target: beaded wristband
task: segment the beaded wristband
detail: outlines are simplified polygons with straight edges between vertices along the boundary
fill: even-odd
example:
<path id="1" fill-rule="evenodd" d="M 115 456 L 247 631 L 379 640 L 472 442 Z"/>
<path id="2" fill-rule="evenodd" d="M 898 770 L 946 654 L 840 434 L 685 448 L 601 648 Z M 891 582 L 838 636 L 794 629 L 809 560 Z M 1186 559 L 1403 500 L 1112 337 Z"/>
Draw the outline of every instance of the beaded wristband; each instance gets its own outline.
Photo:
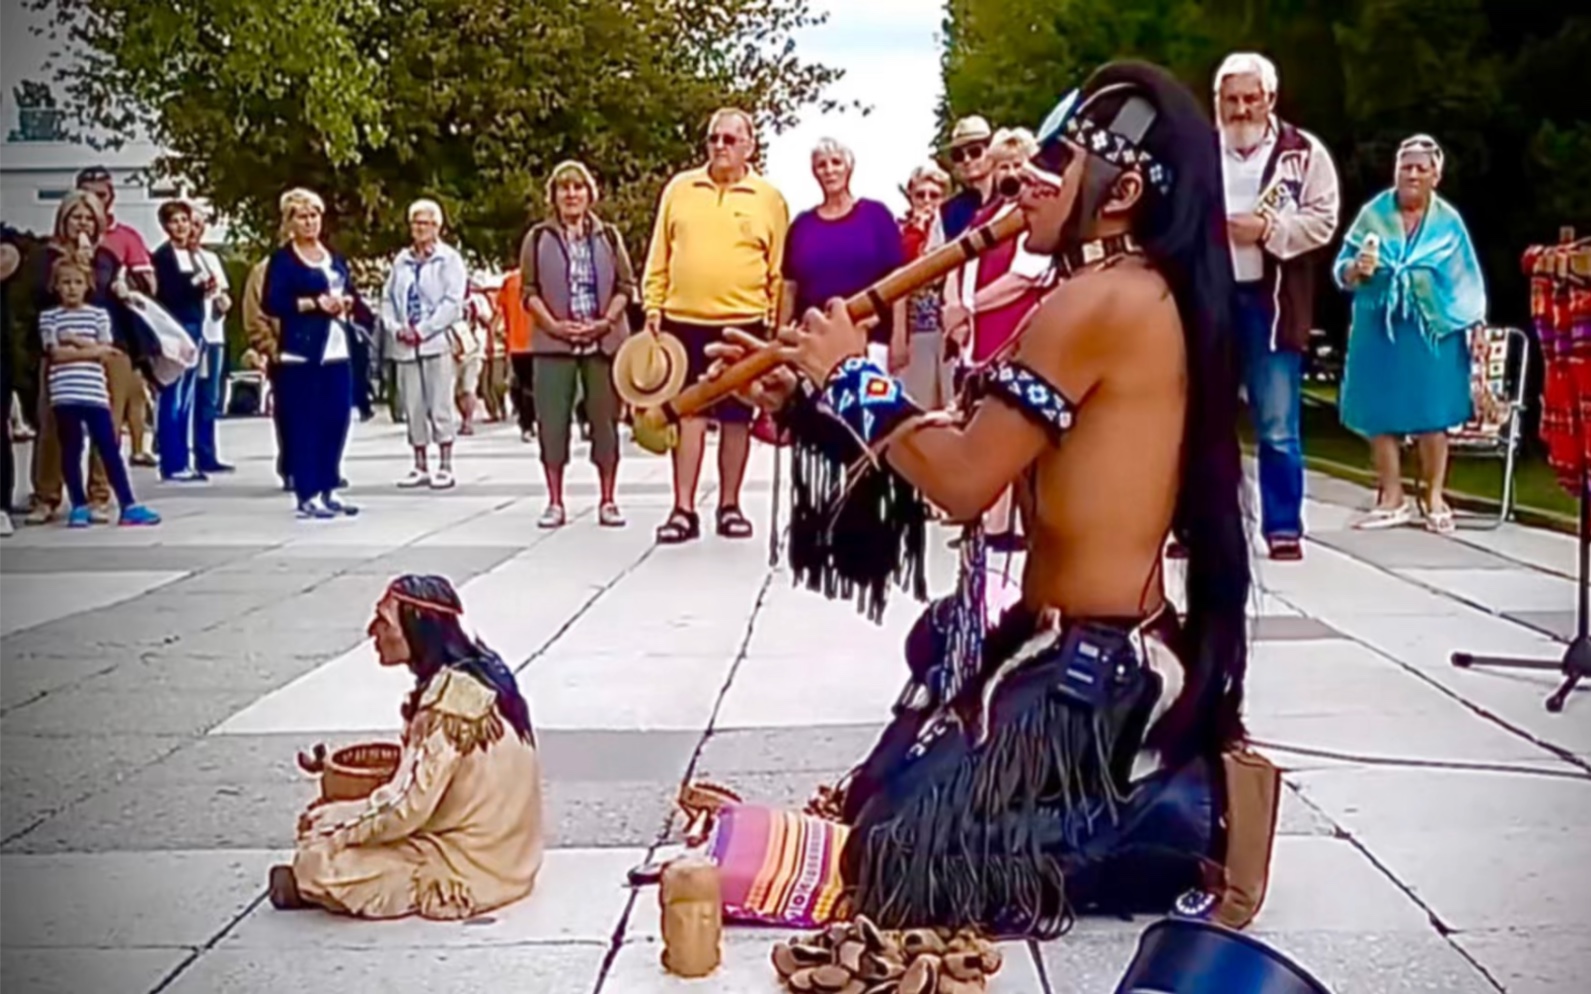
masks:
<path id="1" fill-rule="evenodd" d="M 906 395 L 900 383 L 872 361 L 862 357 L 852 357 L 841 362 L 830 375 L 822 391 L 822 399 L 833 414 L 870 449 L 887 438 L 906 421 L 924 413 Z"/>

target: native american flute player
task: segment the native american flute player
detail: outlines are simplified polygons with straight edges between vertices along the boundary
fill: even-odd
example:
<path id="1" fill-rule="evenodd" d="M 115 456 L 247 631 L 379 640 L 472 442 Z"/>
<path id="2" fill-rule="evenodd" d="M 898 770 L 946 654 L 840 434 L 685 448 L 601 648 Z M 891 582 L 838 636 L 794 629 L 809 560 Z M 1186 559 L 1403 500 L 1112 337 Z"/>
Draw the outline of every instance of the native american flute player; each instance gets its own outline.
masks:
<path id="1" fill-rule="evenodd" d="M 1274 823 L 1274 767 L 1234 791 L 1234 757 L 1248 760 L 1240 718 L 1250 574 L 1240 496 L 1236 377 L 1227 330 L 1232 283 L 1217 146 L 1201 103 L 1164 70 L 1135 62 L 1102 67 L 1040 129 L 1040 151 L 1024 169 L 1019 205 L 1029 225 L 1028 250 L 1054 256 L 1057 282 L 1008 348 L 983 370 L 958 416 L 919 412 L 896 379 L 865 359 L 865 338 L 837 301 L 779 334 L 785 365 L 745 389 L 745 398 L 777 413 L 797 439 L 790 563 L 797 578 L 832 595 L 853 596 L 876 617 L 891 579 L 922 588 L 924 500 L 969 523 L 1014 483 L 1031 543 L 1019 606 L 987 625 L 984 550 L 975 525 L 968 526 L 957 592 L 930 605 L 906 641 L 910 680 L 883 737 L 841 788 L 838 815 L 853 827 L 841 863 L 854 910 L 886 926 L 973 925 L 999 935 L 1055 936 L 1077 911 L 1164 912 L 1184 894 L 1196 909 L 1231 924 L 1246 923 L 1258 901 L 1248 893 L 1246 910 L 1221 904 L 1267 866 Z M 1188 547 L 1185 619 L 1168 603 L 1161 551 L 1173 525 Z M 1270 809 L 1233 831 L 1231 802 L 1237 793 Z M 730 365 L 758 343 L 738 337 L 716 351 Z"/>
<path id="2" fill-rule="evenodd" d="M 543 858 L 541 775 L 528 708 L 509 669 L 495 653 L 462 630 L 462 603 L 450 583 L 441 577 L 409 575 L 394 580 L 379 603 L 369 629 L 382 666 L 407 665 L 417 681 L 402 710 L 405 723 L 401 760 L 395 777 L 364 800 L 314 805 L 300 817 L 293 864 L 271 869 L 270 898 L 279 910 L 313 906 L 360 917 L 384 919 L 413 915 L 442 920 L 467 919 L 527 896 L 534 886 Z"/>

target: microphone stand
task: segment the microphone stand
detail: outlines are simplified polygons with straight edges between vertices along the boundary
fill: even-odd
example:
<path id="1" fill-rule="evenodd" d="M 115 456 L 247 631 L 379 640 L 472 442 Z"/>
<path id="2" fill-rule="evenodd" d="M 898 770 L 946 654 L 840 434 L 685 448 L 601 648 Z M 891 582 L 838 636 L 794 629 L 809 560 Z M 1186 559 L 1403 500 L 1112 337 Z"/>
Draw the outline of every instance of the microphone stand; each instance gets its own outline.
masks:
<path id="1" fill-rule="evenodd" d="M 1561 670 L 1565 677 L 1564 682 L 1544 703 L 1550 713 L 1561 713 L 1569 696 L 1581 681 L 1591 676 L 1591 595 L 1591 528 L 1591 497 L 1588 493 L 1586 467 L 1582 464 L 1580 477 L 1579 522 L 1578 602 L 1576 635 L 1570 643 L 1561 661 L 1476 655 L 1465 652 L 1454 652 L 1450 658 L 1453 665 L 1460 668 L 1483 667 L 1542 671 Z"/>

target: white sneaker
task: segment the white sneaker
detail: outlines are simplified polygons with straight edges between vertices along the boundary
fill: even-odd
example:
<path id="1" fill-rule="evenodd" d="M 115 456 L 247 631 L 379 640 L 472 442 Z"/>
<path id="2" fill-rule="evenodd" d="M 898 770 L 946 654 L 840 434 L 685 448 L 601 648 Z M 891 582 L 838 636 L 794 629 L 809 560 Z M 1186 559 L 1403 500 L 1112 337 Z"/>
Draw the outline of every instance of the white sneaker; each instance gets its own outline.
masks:
<path id="1" fill-rule="evenodd" d="M 430 481 L 430 487 L 435 490 L 451 489 L 455 484 L 455 479 L 451 471 L 446 469 L 443 469 L 436 472 L 432 477 Z"/>
<path id="2" fill-rule="evenodd" d="M 0 538 L 13 536 L 15 529 L 11 518 L 8 512 L 0 512 Z"/>
<path id="3" fill-rule="evenodd" d="M 432 484 L 432 479 L 426 471 L 414 468 L 404 478 L 397 483 L 398 488 L 411 489 L 423 487 Z"/>

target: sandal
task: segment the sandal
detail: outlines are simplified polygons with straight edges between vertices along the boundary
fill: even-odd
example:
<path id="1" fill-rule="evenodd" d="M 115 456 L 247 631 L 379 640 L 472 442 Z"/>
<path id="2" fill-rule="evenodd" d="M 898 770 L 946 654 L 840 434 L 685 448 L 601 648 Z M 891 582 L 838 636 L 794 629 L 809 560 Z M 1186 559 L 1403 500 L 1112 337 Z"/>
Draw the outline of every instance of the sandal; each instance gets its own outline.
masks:
<path id="1" fill-rule="evenodd" d="M 612 528 L 622 527 L 626 524 L 626 520 L 616 504 L 612 502 L 603 502 L 598 509 L 598 521 L 600 526 Z"/>
<path id="2" fill-rule="evenodd" d="M 1412 519 L 1413 512 L 1409 502 L 1405 501 L 1396 507 L 1376 507 L 1371 510 L 1361 519 L 1351 526 L 1356 530 L 1381 530 L 1403 526 Z"/>
<path id="3" fill-rule="evenodd" d="M 716 529 L 718 536 L 731 539 L 746 539 L 753 536 L 753 528 L 738 506 L 730 505 L 718 508 Z"/>
<path id="4" fill-rule="evenodd" d="M 562 505 L 554 505 L 547 506 L 538 521 L 538 527 L 542 529 L 555 529 L 563 527 L 566 523 L 567 517 L 565 509 Z"/>
<path id="5" fill-rule="evenodd" d="M 1456 530 L 1456 521 L 1452 508 L 1444 506 L 1442 509 L 1429 511 L 1425 518 L 1425 525 L 1427 530 L 1438 535 L 1452 535 Z"/>
<path id="6" fill-rule="evenodd" d="M 656 530 L 656 540 L 661 545 L 675 545 L 700 538 L 700 520 L 695 512 L 675 507 L 663 525 Z"/>

